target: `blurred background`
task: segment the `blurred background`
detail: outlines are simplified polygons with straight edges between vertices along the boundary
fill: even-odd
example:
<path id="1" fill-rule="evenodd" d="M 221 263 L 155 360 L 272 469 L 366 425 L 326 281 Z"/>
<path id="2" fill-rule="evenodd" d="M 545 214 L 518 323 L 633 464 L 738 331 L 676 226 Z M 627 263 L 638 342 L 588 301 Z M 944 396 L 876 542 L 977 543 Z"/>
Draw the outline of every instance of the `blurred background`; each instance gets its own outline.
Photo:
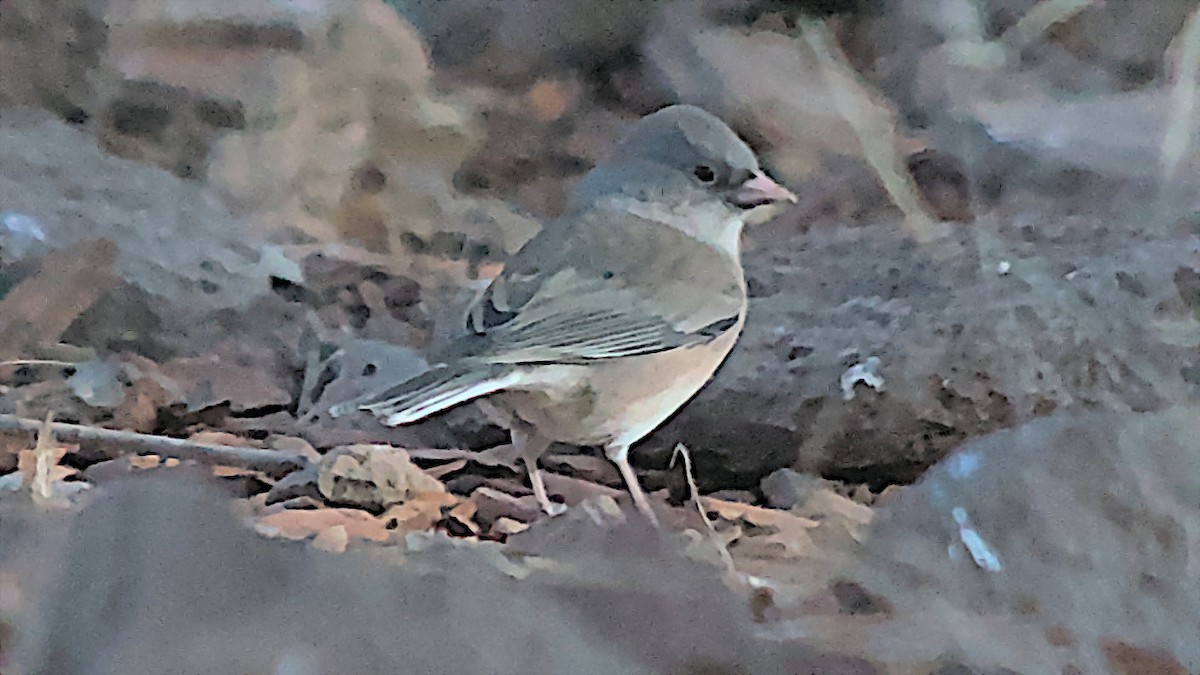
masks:
<path id="1" fill-rule="evenodd" d="M 1193 0 L 675 0 L 509 0 L 3 0 L 0 4 L 0 416 L 65 422 L 305 456 L 310 465 L 285 477 L 236 463 L 198 470 L 115 443 L 76 439 L 52 452 L 26 430 L 0 433 L 0 666 L 7 672 L 346 672 L 339 655 L 359 648 L 353 672 L 1187 673 L 1200 671 L 1200 481 L 1195 399 L 1200 378 L 1200 154 L 1197 150 L 1200 14 Z M 744 235 L 750 318 L 736 352 L 700 396 L 632 453 L 647 486 L 677 504 L 673 533 L 651 537 L 611 508 L 620 477 L 590 451 L 558 446 L 547 459 L 553 493 L 574 507 L 564 519 L 539 519 L 502 432 L 469 405 L 412 428 L 385 429 L 363 416 L 329 419 L 328 406 L 418 373 L 430 347 L 456 330 L 463 305 L 550 216 L 632 119 L 676 102 L 698 104 L 730 122 L 800 203 Z M 701 509 L 671 450 L 689 448 Z"/>

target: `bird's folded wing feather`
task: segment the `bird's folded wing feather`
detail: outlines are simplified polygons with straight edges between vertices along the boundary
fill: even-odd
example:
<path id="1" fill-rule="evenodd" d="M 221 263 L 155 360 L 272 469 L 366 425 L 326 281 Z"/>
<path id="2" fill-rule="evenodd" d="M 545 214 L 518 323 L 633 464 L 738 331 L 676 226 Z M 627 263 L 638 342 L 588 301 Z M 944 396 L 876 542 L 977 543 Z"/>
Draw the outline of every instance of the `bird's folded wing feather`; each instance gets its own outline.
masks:
<path id="1" fill-rule="evenodd" d="M 739 265 L 731 257 L 687 236 L 675 228 L 637 217 L 604 215 L 553 222 L 511 259 L 505 269 L 470 308 L 466 328 L 475 334 L 461 344 L 467 355 L 494 363 L 579 362 L 647 354 L 705 343 L 736 326 L 744 306 L 744 289 Z"/>

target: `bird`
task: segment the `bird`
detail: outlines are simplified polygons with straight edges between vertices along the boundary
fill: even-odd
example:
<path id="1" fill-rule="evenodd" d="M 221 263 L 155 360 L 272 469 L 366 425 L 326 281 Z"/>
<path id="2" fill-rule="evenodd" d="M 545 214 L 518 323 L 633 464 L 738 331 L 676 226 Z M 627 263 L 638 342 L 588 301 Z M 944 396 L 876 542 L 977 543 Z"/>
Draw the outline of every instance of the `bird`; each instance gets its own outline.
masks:
<path id="1" fill-rule="evenodd" d="M 679 104 L 665 107 L 634 122 L 609 157 L 590 170 L 572 191 L 564 215 L 552 220 L 508 259 L 502 270 L 468 306 L 461 336 L 451 342 L 428 372 L 352 403 L 389 426 L 407 425 L 476 399 L 489 417 L 510 430 L 513 446 L 526 466 L 532 491 L 541 509 L 552 516 L 566 509 L 550 500 L 537 461 L 553 442 L 602 447 L 607 458 L 616 466 L 637 509 L 656 527 L 659 521 L 629 461 L 629 448 L 661 425 L 708 383 L 735 345 L 746 319 L 747 294 L 740 254 L 741 232 L 751 213 L 777 214 L 776 204 L 797 201 L 796 195 L 766 175 L 750 147 L 723 121 L 699 107 Z"/>

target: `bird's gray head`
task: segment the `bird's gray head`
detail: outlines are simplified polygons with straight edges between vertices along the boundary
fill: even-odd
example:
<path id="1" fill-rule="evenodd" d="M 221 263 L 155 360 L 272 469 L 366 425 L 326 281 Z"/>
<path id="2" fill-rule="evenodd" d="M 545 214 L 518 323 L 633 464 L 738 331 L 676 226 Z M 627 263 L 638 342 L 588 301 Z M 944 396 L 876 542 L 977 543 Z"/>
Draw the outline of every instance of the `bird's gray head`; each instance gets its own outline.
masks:
<path id="1" fill-rule="evenodd" d="M 722 120 L 699 108 L 688 105 L 673 105 L 657 111 L 636 122 L 608 159 L 591 171 L 577 187 L 572 199 L 573 207 L 584 208 L 615 197 L 662 204 L 677 209 L 703 205 L 720 204 L 733 211 L 781 201 L 796 201 L 795 195 L 765 176 L 752 150 Z"/>

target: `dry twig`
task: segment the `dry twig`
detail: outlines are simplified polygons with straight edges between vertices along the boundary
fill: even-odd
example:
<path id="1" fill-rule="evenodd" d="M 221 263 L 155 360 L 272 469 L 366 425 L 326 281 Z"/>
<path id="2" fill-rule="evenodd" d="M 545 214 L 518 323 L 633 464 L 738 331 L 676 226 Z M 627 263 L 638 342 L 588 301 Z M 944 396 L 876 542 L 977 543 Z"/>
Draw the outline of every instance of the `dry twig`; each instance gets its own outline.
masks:
<path id="1" fill-rule="evenodd" d="M 240 467 L 259 471 L 272 476 L 278 477 L 302 468 L 308 464 L 303 456 L 284 454 L 279 451 L 192 442 L 188 440 L 126 431 L 63 423 L 53 423 L 48 426 L 56 438 L 71 441 L 90 441 L 112 443 L 119 446 L 125 452 L 141 454 L 149 453 L 207 464 L 216 464 Z M 11 415 L 0 415 L 0 430 L 12 430 L 42 432 L 43 422 Z"/>
<path id="2" fill-rule="evenodd" d="M 709 531 L 710 538 L 716 547 L 723 563 L 730 574 L 736 575 L 737 571 L 727 546 L 719 539 L 714 525 L 701 501 L 698 487 L 695 481 L 689 452 L 684 444 L 680 443 L 675 446 L 669 466 L 673 468 L 677 458 L 682 457 L 686 481 L 689 489 L 689 498 L 696 506 L 701 518 Z"/>
<path id="3" fill-rule="evenodd" d="M 834 39 L 825 23 L 818 20 L 808 20 L 801 23 L 801 34 L 815 55 L 826 81 L 833 104 L 853 130 L 862 146 L 864 157 L 880 179 L 891 200 L 905 214 L 905 222 L 917 242 L 927 242 L 939 237 L 939 229 L 930 214 L 922 207 L 911 177 L 898 154 L 894 119 L 888 107 L 873 100 L 872 93 L 834 44 Z"/>

